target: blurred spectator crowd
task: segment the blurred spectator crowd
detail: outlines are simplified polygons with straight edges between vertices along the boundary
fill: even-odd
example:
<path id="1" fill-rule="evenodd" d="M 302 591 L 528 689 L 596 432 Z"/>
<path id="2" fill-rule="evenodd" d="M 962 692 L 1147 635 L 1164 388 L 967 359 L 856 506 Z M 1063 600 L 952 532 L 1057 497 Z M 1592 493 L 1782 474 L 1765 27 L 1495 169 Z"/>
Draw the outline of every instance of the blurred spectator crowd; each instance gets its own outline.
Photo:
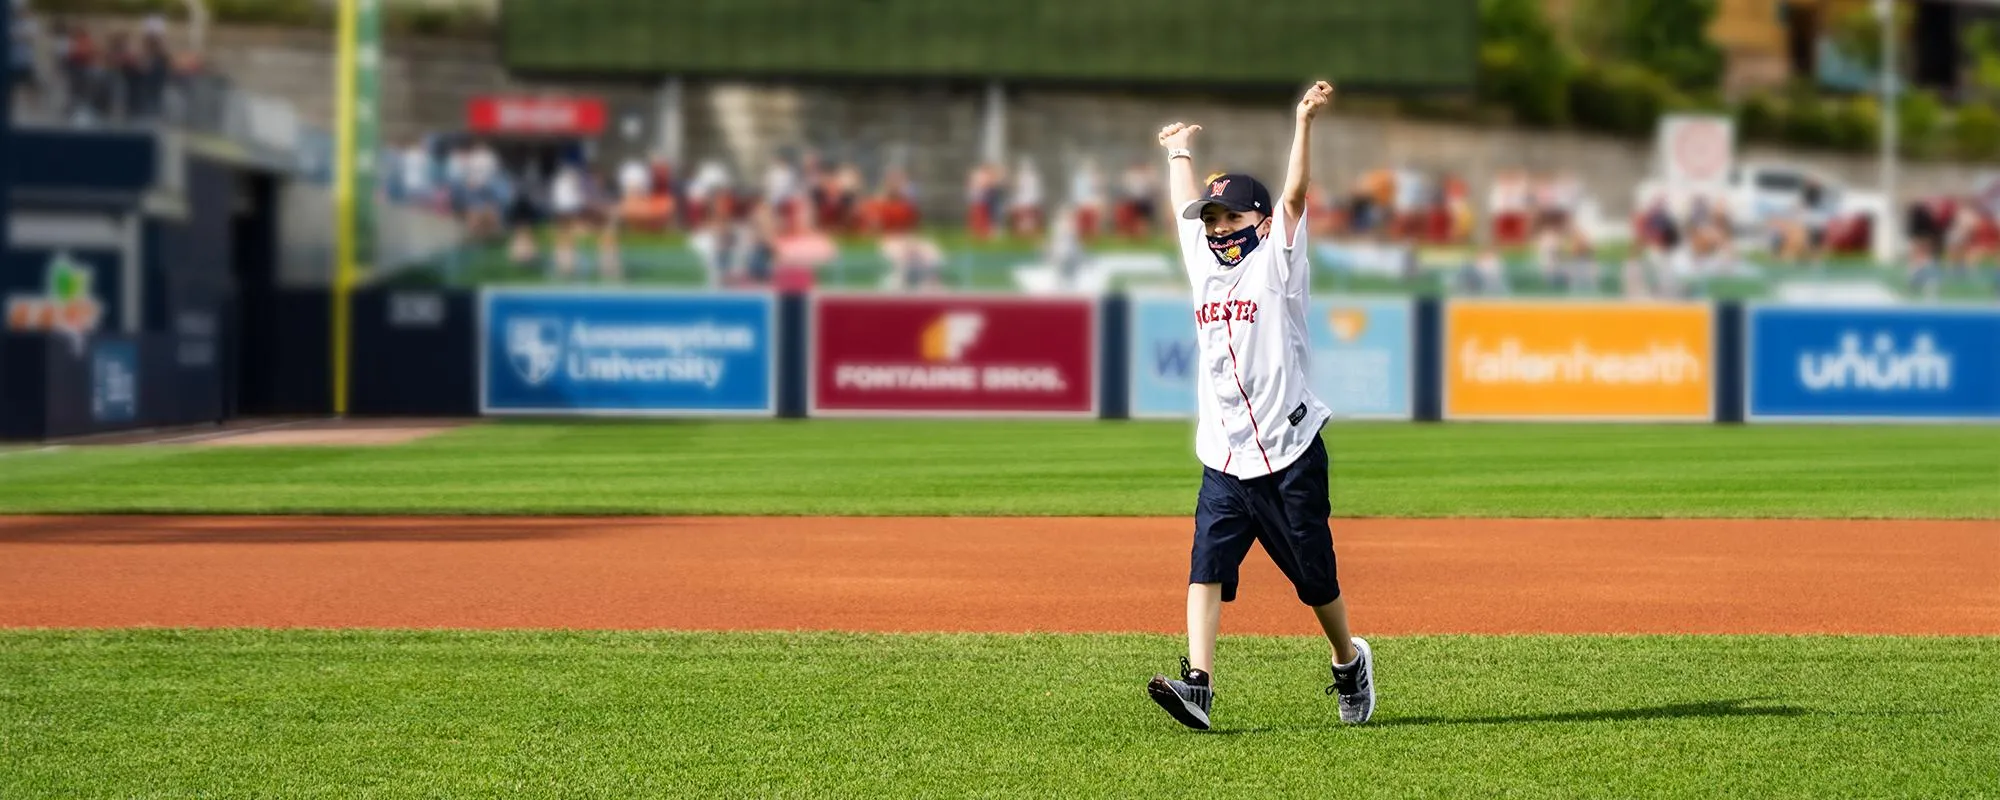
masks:
<path id="1" fill-rule="evenodd" d="M 610 163 L 579 147 L 502 155 L 496 142 L 467 138 L 433 137 L 404 143 L 387 156 L 394 167 L 384 179 L 384 193 L 393 201 L 422 205 L 458 218 L 475 241 L 505 241 L 511 261 L 522 266 L 539 262 L 545 231 L 550 266 L 557 279 L 579 274 L 581 245 L 592 242 L 598 278 L 621 280 L 620 231 L 685 233 L 706 264 L 713 284 L 722 285 L 809 285 L 814 270 L 839 256 L 834 237 L 872 237 L 894 269 L 894 281 L 911 287 L 937 285 L 943 254 L 935 241 L 920 234 L 916 188 L 902 167 L 887 165 L 871 185 L 855 164 L 829 162 L 811 152 L 774 160 L 755 184 L 741 179 L 720 159 L 707 159 L 685 174 L 663 156 L 634 156 Z"/>
<path id="2" fill-rule="evenodd" d="M 1316 234 L 1347 239 L 1358 238 L 1411 244 L 1442 245 L 1465 243 L 1473 236 L 1475 216 L 1466 182 L 1456 174 L 1405 168 L 1380 167 L 1360 173 L 1343 193 L 1330 193 L 1316 187 L 1309 193 L 1309 220 L 1313 220 Z"/>
<path id="3" fill-rule="evenodd" d="M 1489 239 L 1455 275 L 1455 290 L 1473 294 L 1505 294 L 1530 280 L 1540 289 L 1583 294 L 1600 294 L 1611 270 L 1618 269 L 1625 297 L 1695 297 L 1706 280 L 1743 277 L 1764 269 L 1821 276 L 1837 258 L 1865 261 L 1873 256 L 1877 218 L 1865 207 L 1848 201 L 1851 191 L 1808 172 L 1763 164 L 1723 188 L 1674 190 L 1649 184 L 1639 188 L 1626 237 L 1591 221 L 1596 203 L 1570 175 L 1537 176 L 1518 170 L 1497 174 L 1488 198 Z M 1958 274 L 1970 279 L 1978 269 L 2000 263 L 2000 178 L 1988 177 L 1967 193 L 1921 198 L 1907 204 L 1907 214 L 1890 214 L 1881 224 L 1900 225 L 1905 242 L 1897 251 L 1910 290 L 1934 296 L 1942 279 Z M 1502 252 L 1525 250 L 1533 275 L 1509 279 Z M 1628 239 L 1629 247 L 1612 247 Z"/>
<path id="4" fill-rule="evenodd" d="M 1981 268 L 1995 269 L 1991 277 L 1995 292 L 2000 294 L 2000 175 L 1990 174 L 1978 179 L 1970 190 L 1961 194 L 1942 195 L 1920 198 L 1909 204 L 1905 221 L 1910 237 L 1906 263 L 1907 279 L 1912 290 L 1922 295 L 1935 296 L 1943 280 L 1952 274 L 1970 278 Z"/>
<path id="5" fill-rule="evenodd" d="M 185 77 L 200 73 L 203 67 L 197 55 L 177 51 L 169 44 L 165 17 L 149 15 L 134 29 L 113 29 L 101 37 L 85 26 L 69 19 L 46 19 L 32 8 L 28 0 L 10 0 L 10 101 L 17 119 L 24 121 L 57 121 L 77 125 L 142 123 L 173 116 L 176 91 Z"/>
<path id="6" fill-rule="evenodd" d="M 714 286 L 808 286 L 816 269 L 839 257 L 838 239 L 871 241 L 890 266 L 888 288 L 941 288 L 946 252 L 937 239 L 925 233 L 919 190 L 906 168 L 892 160 L 868 169 L 809 150 L 778 152 L 755 178 L 739 174 L 723 159 L 702 159 L 688 172 L 658 154 L 605 159 L 580 146 L 524 148 L 502 139 L 435 135 L 398 144 L 383 154 L 382 192 L 388 201 L 425 207 L 457 218 L 475 243 L 504 243 L 511 263 L 524 267 L 544 265 L 558 279 L 575 278 L 590 268 L 600 280 L 621 280 L 620 232 L 683 233 L 703 259 Z M 1035 161 L 1023 158 L 1012 172 L 995 163 L 976 163 L 966 178 L 965 238 L 973 243 L 1004 239 L 1040 243 L 1058 231 L 1088 244 L 1112 236 L 1143 243 L 1163 232 L 1164 171 L 1150 162 L 1131 163 L 1111 188 L 1093 160 L 1081 158 L 1067 175 L 1067 196 L 1051 202 Z"/>
<path id="7" fill-rule="evenodd" d="M 984 162 L 970 169 L 966 183 L 966 226 L 969 236 L 976 241 L 990 240 L 1002 235 L 1039 240 L 1058 222 L 1084 244 L 1111 237 L 1137 241 L 1152 237 L 1164 231 L 1160 217 L 1165 186 L 1164 171 L 1151 161 L 1134 161 L 1116 176 L 1115 187 L 1094 158 L 1079 158 L 1067 172 L 1066 196 L 1052 207 L 1044 188 L 1042 172 L 1033 158 L 1023 157 L 1011 173 L 998 163 Z"/>

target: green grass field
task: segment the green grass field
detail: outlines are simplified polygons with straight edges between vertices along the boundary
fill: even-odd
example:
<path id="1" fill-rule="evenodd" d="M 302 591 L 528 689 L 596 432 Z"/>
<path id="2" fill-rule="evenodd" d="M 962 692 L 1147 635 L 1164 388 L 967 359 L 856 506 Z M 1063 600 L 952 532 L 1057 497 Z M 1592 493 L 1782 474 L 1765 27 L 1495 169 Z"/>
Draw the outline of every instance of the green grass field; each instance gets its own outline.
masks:
<path id="1" fill-rule="evenodd" d="M 1176 657 L 1179 640 L 1157 636 L 870 636 L 834 634 L 153 632 L 17 633 L 0 636 L 0 794 L 9 797 L 1049 797 L 1992 797 L 2000 791 L 2000 639 L 1653 637 L 1406 637 L 1378 641 L 1382 711 L 1369 727 L 1343 728 L 1325 695 L 1324 644 L 1289 638 L 1224 638 L 1214 733 L 1192 734 L 1165 718 L 1142 693 L 1144 679 Z"/>
<path id="2" fill-rule="evenodd" d="M 0 456 L 0 514 L 33 512 L 882 515 L 1188 515 L 1201 470 L 1192 453 L 1192 425 L 1184 422 L 810 421 L 792 422 L 497 422 L 398 447 L 221 448 L 196 446 L 80 447 Z M 1339 423 L 1329 428 L 1335 513 L 1343 516 L 2000 518 L 2000 427 L 1944 427 L 1441 425 Z"/>
<path id="3" fill-rule="evenodd" d="M 1375 636 L 1382 705 L 1369 727 L 1341 727 L 1325 686 L 1325 643 L 1312 638 L 1224 636 L 1215 732 L 1195 735 L 1170 721 L 1142 693 L 1146 677 L 1174 667 L 1181 639 L 1154 635 L 877 635 L 801 632 L 0 630 L 0 797 L 1222 797 L 2000 797 L 2000 637 Z M 74 447 L 0 452 L 0 512 L 160 512 L 1187 515 L 1198 476 L 1188 423 L 1012 422 L 502 422 L 397 447 Z M 1357 516 L 2000 518 L 2000 428 L 1341 424 L 1330 428 L 1336 514 Z"/>

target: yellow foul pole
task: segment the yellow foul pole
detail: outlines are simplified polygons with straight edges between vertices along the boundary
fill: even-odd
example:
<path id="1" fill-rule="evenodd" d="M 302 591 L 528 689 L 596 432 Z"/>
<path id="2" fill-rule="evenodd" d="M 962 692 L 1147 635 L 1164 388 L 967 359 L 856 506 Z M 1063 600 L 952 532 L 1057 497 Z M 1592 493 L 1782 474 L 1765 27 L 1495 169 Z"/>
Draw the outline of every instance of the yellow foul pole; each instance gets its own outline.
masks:
<path id="1" fill-rule="evenodd" d="M 331 293 L 332 298 L 333 392 L 332 405 L 335 415 L 347 414 L 350 363 L 349 336 L 351 322 L 350 293 L 354 275 L 357 232 L 355 228 L 355 170 L 356 166 L 355 129 L 356 100 L 355 73 L 357 18 L 357 0 L 338 0 L 338 20 L 336 74 L 335 262 Z"/>

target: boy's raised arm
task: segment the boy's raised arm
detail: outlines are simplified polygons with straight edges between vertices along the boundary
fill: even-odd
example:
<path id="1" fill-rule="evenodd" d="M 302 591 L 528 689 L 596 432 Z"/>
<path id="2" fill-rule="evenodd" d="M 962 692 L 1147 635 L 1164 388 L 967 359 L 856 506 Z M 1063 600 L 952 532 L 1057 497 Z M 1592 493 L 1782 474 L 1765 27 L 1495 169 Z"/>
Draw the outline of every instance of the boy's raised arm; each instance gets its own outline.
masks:
<path id="1" fill-rule="evenodd" d="M 1283 211 L 1287 240 L 1283 246 L 1292 247 L 1300 221 L 1305 213 L 1310 179 L 1310 141 L 1312 121 L 1320 109 L 1332 99 L 1333 86 L 1325 81 L 1319 81 L 1309 88 L 1297 106 L 1295 130 L 1288 164 L 1287 173 L 1280 201 Z"/>

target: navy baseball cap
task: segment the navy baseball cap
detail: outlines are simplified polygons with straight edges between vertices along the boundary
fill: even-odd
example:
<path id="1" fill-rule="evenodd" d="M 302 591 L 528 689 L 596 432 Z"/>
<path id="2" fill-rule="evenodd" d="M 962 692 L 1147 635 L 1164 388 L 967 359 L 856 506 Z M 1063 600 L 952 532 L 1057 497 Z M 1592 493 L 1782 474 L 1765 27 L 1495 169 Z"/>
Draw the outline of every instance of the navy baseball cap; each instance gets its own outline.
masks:
<path id="1" fill-rule="evenodd" d="M 1273 209 L 1267 188 L 1253 177 L 1238 173 L 1227 173 L 1217 176 L 1209 181 L 1199 197 L 1200 203 L 1191 204 L 1181 213 L 1184 219 L 1199 219 L 1201 209 L 1207 204 L 1218 204 L 1235 211 L 1243 212 L 1254 211 L 1270 215 Z"/>

